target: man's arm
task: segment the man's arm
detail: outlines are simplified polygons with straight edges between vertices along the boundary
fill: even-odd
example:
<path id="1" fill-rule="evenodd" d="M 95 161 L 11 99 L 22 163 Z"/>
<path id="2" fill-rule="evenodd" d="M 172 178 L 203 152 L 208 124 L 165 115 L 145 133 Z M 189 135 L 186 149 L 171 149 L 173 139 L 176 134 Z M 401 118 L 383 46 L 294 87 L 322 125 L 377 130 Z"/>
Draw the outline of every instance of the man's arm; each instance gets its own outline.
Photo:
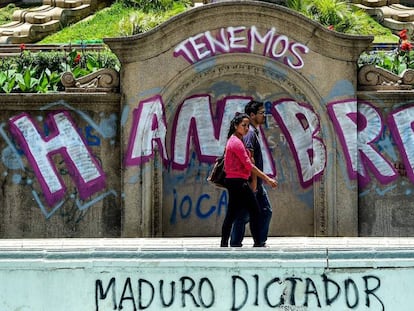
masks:
<path id="1" fill-rule="evenodd" d="M 257 191 L 257 176 L 252 170 L 251 175 L 249 180 L 249 184 L 254 193 L 255 192 Z M 254 165 L 255 163 L 254 157 L 254 153 L 253 149 L 249 149 L 249 150 L 251 154 L 251 160 Z"/>

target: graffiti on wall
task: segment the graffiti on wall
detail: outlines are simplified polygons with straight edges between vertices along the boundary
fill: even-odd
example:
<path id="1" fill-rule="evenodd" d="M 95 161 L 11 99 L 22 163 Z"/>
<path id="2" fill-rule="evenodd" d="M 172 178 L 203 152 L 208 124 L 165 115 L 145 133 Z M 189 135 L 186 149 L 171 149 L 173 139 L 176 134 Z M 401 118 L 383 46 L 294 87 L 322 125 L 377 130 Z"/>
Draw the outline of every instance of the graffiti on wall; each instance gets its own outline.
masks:
<path id="1" fill-rule="evenodd" d="M 305 103 L 289 98 L 275 98 L 266 103 L 267 117 L 276 123 L 293 157 L 298 180 L 303 189 L 310 188 L 328 167 L 328 153 L 325 139 L 332 140 L 331 134 L 321 129 L 333 128 L 341 145 L 347 176 L 351 180 L 358 180 L 362 187 L 368 185 L 372 175 L 382 184 L 391 183 L 401 175 L 401 170 L 414 184 L 413 128 L 410 121 L 414 119 L 414 108 L 408 107 L 391 112 L 385 122 L 375 105 L 365 102 L 357 103 L 355 99 L 326 103 L 326 111 L 333 125 L 321 124 L 319 115 L 309 103 Z M 228 126 L 235 112 L 242 110 L 251 97 L 237 94 L 216 99 L 214 104 L 210 93 L 192 95 L 184 99 L 174 111 L 169 111 L 172 115 L 171 122 L 167 123 L 164 99 L 161 95 L 150 96 L 137 103 L 131 114 L 132 119 L 124 161 L 126 166 L 140 166 L 154 158 L 156 147 L 164 165 L 178 171 L 186 171 L 189 167 L 193 148 L 199 162 L 210 164 L 222 153 L 225 144 Z M 68 191 L 52 159 L 53 155 L 60 154 L 77 189 L 80 199 L 84 200 L 106 189 L 105 169 L 98 162 L 89 148 L 91 143 L 99 144 L 100 137 L 112 140 L 115 131 L 106 132 L 82 111 L 76 110 L 61 102 L 64 107 L 62 111 L 50 113 L 41 125 L 30 115 L 25 113 L 14 116 L 9 121 L 10 134 L 26 157 L 40 186 L 46 203 L 57 208 Z M 256 26 L 235 26 L 200 33 L 186 39 L 175 47 L 172 57 L 184 59 L 192 65 L 207 58 L 228 53 L 255 53 L 283 63 L 295 71 L 304 67 L 304 55 L 310 52 L 307 46 L 278 33 L 273 27 L 261 32 Z M 278 175 L 272 150 L 272 132 L 265 136 L 262 128 L 258 136 L 262 143 L 265 173 L 271 176 Z M 392 139 L 402 159 L 398 165 L 389 159 L 389 154 L 384 153 L 380 144 L 386 125 L 392 135 Z M 68 112 L 73 111 L 89 124 L 82 134 Z M 8 142 L 9 148 L 16 158 L 20 157 L 13 142 Z M 174 202 L 176 214 L 184 204 Z M 195 205 L 200 207 L 206 198 L 201 196 Z M 208 215 L 212 212 L 200 212 L 200 216 Z M 92 134 L 92 130 L 98 131 L 99 135 Z M 111 125 L 117 121 L 112 118 Z M 181 210 L 181 215 L 187 215 Z"/>
<path id="2" fill-rule="evenodd" d="M 165 163 L 170 163 L 173 168 L 184 171 L 188 166 L 190 155 L 190 143 L 194 144 L 194 149 L 201 162 L 212 163 L 217 156 L 222 153 L 229 123 L 235 111 L 241 111 L 249 99 L 234 97 L 227 98 L 219 102 L 215 114 L 211 110 L 212 104 L 208 95 L 194 95 L 184 101 L 177 110 L 172 127 L 171 154 L 167 154 L 165 135 L 167 126 L 163 106 L 162 98 L 158 96 L 142 101 L 134 111 L 134 118 L 125 161 L 127 165 L 135 165 L 148 161 L 153 154 L 154 142 L 158 144 Z M 385 124 L 379 111 L 369 103 L 358 103 L 354 100 L 328 103 L 327 110 L 342 147 L 349 179 L 358 179 L 362 186 L 369 184 L 369 170 L 381 184 L 390 183 L 400 176 L 394 164 L 382 154 L 375 144 L 383 133 Z M 273 103 L 271 113 L 287 141 L 294 156 L 299 179 L 302 186 L 307 187 L 322 174 L 327 165 L 326 145 L 320 135 L 321 124 L 318 116 L 311 106 L 299 103 L 291 99 L 278 99 Z M 413 129 L 411 125 L 414 119 L 414 108 L 408 107 L 391 113 L 386 121 L 399 152 L 403 155 L 403 161 L 409 178 L 414 184 L 414 152 L 410 152 L 413 145 Z M 276 175 L 271 151 L 262 131 L 259 138 L 263 141 L 265 170 L 268 175 Z M 142 124 L 150 124 L 144 130 Z M 142 106 L 152 107 L 147 110 Z"/>
<path id="3" fill-rule="evenodd" d="M 185 170 L 189 166 L 190 148 L 192 143 L 200 162 L 211 163 L 223 151 L 229 123 L 235 111 L 241 111 L 250 97 L 231 96 L 218 102 L 216 111 L 212 111 L 210 95 L 192 95 L 177 108 L 171 128 L 171 153 L 168 154 L 166 145 L 167 125 L 163 101 L 161 97 L 157 96 L 141 101 L 133 112 L 132 128 L 124 163 L 129 166 L 140 165 L 150 160 L 154 153 L 154 148 L 158 148 L 164 163 L 177 170 Z M 61 153 L 67 165 L 82 198 L 86 198 L 105 188 L 105 173 L 90 151 L 87 142 L 68 113 L 64 111 L 51 113 L 45 122 L 49 132 L 46 137 L 28 114 L 20 114 L 10 119 L 9 124 L 11 134 L 25 154 L 41 187 L 47 203 L 53 205 L 60 201 L 66 193 L 66 189 L 51 159 L 54 153 Z M 400 175 L 394 164 L 384 156 L 375 144 L 380 138 L 386 125 L 379 111 L 371 104 L 362 102 L 357 104 L 355 100 L 327 103 L 327 110 L 342 147 L 349 179 L 357 179 L 363 187 L 370 182 L 368 171 L 382 184 L 392 183 Z M 305 188 L 321 175 L 327 166 L 326 146 L 320 134 L 321 125 L 318 116 L 311 106 L 287 98 L 275 100 L 272 104 L 270 114 L 279 126 L 293 154 L 300 184 Z M 410 106 L 389 113 L 387 124 L 400 154 L 409 179 L 414 183 L 413 129 L 411 124 L 414 119 L 414 109 Z M 273 176 L 277 174 L 270 148 L 263 131 L 259 134 L 262 142 L 266 173 Z"/>
<path id="4" fill-rule="evenodd" d="M 309 48 L 305 45 L 294 41 L 290 39 L 285 35 L 279 35 L 274 27 L 268 29 L 265 33 L 261 33 L 256 26 L 247 27 L 245 26 L 220 28 L 215 35 L 211 31 L 207 31 L 188 38 L 175 47 L 174 53 L 174 57 L 184 57 L 189 63 L 193 64 L 202 60 L 219 54 L 234 53 L 256 53 L 261 52 L 263 56 L 268 57 L 274 60 L 280 60 L 292 69 L 299 69 L 304 66 L 303 55 L 309 53 Z"/>
<path id="5" fill-rule="evenodd" d="M 222 190 L 219 196 L 215 202 L 211 195 L 207 193 L 202 193 L 199 197 L 194 199 L 190 194 L 186 194 L 180 197 L 177 190 L 173 188 L 173 205 L 170 217 L 170 223 L 175 224 L 179 221 L 187 219 L 194 213 L 197 218 L 202 219 L 206 219 L 214 215 L 220 216 L 225 214 L 226 209 L 228 204 L 228 196 L 227 191 Z"/>
<path id="6" fill-rule="evenodd" d="M 56 105 L 64 106 L 64 110 L 49 113 L 45 120 L 41 117 L 36 118 L 24 112 L 9 119 L 9 128 L 12 140 L 6 134 L 3 123 L 1 129 L 1 135 L 7 143 L 2 152 L 2 162 L 7 169 L 15 171 L 21 170 L 25 172 L 26 177 L 24 182 L 18 173 L 14 174 L 13 181 L 17 184 L 32 184 L 29 176 L 33 174 L 40 186 L 42 193 L 40 194 L 32 187 L 31 193 L 35 201 L 46 218 L 50 218 L 54 214 L 64 205 L 66 196 L 73 196 L 75 204 L 81 218 L 84 211 L 109 195 L 117 195 L 114 190 L 106 189 L 106 175 L 97 158 L 92 152 L 90 147 L 100 147 L 102 139 L 113 139 L 116 134 L 116 117 L 113 113 L 109 118 L 103 118 L 100 124 L 95 123 L 87 114 L 63 102 L 57 102 L 41 108 L 46 109 Z M 82 128 L 77 125 L 69 112 L 71 110 L 82 117 L 88 124 Z M 68 190 L 63 180 L 63 175 L 69 175 L 73 181 L 76 189 L 74 193 L 72 189 Z M 63 163 L 57 163 L 53 159 L 59 153 Z M 24 165 L 21 159 L 23 155 L 27 158 L 28 168 Z M 108 190 L 92 198 L 93 195 L 105 189 Z M 41 198 L 42 196 L 48 208 Z"/>
<path id="7" fill-rule="evenodd" d="M 73 121 L 67 112 L 58 112 L 49 114 L 47 121 L 50 132 L 47 137 L 42 137 L 30 116 L 24 113 L 15 117 L 10 119 L 10 131 L 23 150 L 27 158 L 30 165 L 33 169 L 41 187 L 46 200 L 49 205 L 52 205 L 59 201 L 65 196 L 66 190 L 65 186 L 57 173 L 53 162 L 50 160 L 55 153 L 61 153 L 66 163 L 80 194 L 81 199 L 85 199 L 95 192 L 102 190 L 105 186 L 105 176 L 103 172 L 87 147 L 85 142 L 79 134 Z"/>
<path id="8" fill-rule="evenodd" d="M 95 302 L 96 310 L 129 310 L 133 311 L 145 309 L 185 309 L 191 310 L 195 308 L 229 310 L 233 311 L 248 310 L 254 308 L 301 311 L 309 308 L 316 309 L 332 308 L 345 309 L 385 310 L 385 306 L 379 293 L 381 288 L 381 279 L 377 276 L 369 274 L 358 277 L 349 277 L 343 280 L 338 280 L 326 274 L 312 277 L 300 276 L 301 275 L 264 277 L 257 274 L 251 275 L 229 275 L 227 282 L 221 279 L 219 284 L 212 278 L 204 276 L 197 277 L 185 275 L 172 280 L 165 279 L 125 278 L 112 277 L 108 280 L 96 279 L 95 284 Z M 218 297 L 226 293 L 222 298 Z"/>

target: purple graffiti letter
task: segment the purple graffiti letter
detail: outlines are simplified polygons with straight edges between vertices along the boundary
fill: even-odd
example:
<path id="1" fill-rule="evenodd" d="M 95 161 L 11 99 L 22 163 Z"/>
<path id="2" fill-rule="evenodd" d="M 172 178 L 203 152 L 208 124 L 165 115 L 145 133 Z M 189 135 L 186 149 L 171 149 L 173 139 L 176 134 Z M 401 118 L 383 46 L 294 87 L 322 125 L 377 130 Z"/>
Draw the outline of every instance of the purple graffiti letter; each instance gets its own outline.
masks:
<path id="1" fill-rule="evenodd" d="M 349 178 L 355 179 L 357 172 L 359 176 L 358 181 L 362 187 L 366 186 L 370 180 L 366 167 L 369 167 L 373 173 L 381 183 L 385 184 L 395 180 L 398 176 L 394 168 L 373 146 L 381 134 L 383 123 L 380 115 L 376 109 L 367 103 L 360 102 L 357 109 L 357 102 L 351 99 L 351 101 L 332 103 L 328 105 L 328 112 L 333 122 L 342 145 L 344 151 L 344 155 L 347 161 Z"/>
<path id="2" fill-rule="evenodd" d="M 397 146 L 399 150 L 406 169 L 408 178 L 414 183 L 414 106 L 411 106 L 397 110 L 391 113 L 388 118 L 388 122 L 393 137 L 396 142 Z"/>
<path id="3" fill-rule="evenodd" d="M 313 182 L 313 180 L 321 175 L 326 165 L 326 148 L 321 139 L 317 137 L 320 129 L 319 119 L 310 106 L 305 105 L 301 105 L 292 100 L 285 99 L 275 103 L 272 113 L 274 117 L 277 121 L 288 142 L 295 160 L 298 171 L 300 184 L 305 188 L 310 186 Z"/>
<path id="4" fill-rule="evenodd" d="M 214 118 L 211 106 L 209 95 L 195 95 L 186 99 L 180 106 L 175 117 L 172 135 L 172 166 L 176 169 L 184 169 L 188 166 L 190 153 L 190 146 L 192 142 L 201 162 L 210 162 L 223 152 L 226 140 L 228 126 L 236 111 L 243 111 L 245 104 L 251 99 L 247 97 L 226 97 L 223 101 L 218 103 L 216 113 Z"/>
<path id="5" fill-rule="evenodd" d="M 74 181 L 78 189 L 81 198 L 84 199 L 96 192 L 102 190 L 105 186 L 105 177 L 103 172 L 95 160 L 79 133 L 70 116 L 67 112 L 57 112 L 49 115 L 47 121 L 50 134 L 46 137 L 42 137 L 30 117 L 24 113 L 13 118 L 9 121 L 10 127 L 10 131 L 21 146 L 38 179 L 44 194 L 46 202 L 51 206 L 63 198 L 66 190 L 61 178 L 57 173 L 52 158 L 53 154 L 60 153 L 65 160 L 68 170 Z"/>
<path id="6" fill-rule="evenodd" d="M 159 95 L 140 102 L 138 108 L 134 109 L 133 115 L 132 128 L 127 151 L 125 160 L 126 166 L 139 165 L 148 161 L 153 155 L 153 147 L 154 141 L 158 143 L 159 150 L 165 164 L 168 160 L 165 145 L 166 131 L 167 131 L 163 101 Z"/>

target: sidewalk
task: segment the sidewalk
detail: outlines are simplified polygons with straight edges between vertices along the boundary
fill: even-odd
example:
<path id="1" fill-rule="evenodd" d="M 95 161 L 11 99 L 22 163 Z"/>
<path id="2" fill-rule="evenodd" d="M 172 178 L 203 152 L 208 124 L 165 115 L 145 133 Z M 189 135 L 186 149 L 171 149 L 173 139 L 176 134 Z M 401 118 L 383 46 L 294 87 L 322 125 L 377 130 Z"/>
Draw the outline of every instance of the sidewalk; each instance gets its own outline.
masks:
<path id="1" fill-rule="evenodd" d="M 414 238 L 408 237 L 402 237 L 398 238 L 390 237 L 270 237 L 267 242 L 268 248 L 252 248 L 253 242 L 251 237 L 246 237 L 243 242 L 244 246 L 241 248 L 220 248 L 220 237 L 189 237 L 187 238 L 112 238 L 108 239 L 104 238 L 75 238 L 53 239 L 0 239 L 0 252 L 15 251 L 51 250 L 70 251 L 75 249 L 80 250 L 127 250 L 131 249 L 144 251 L 147 250 L 179 250 L 183 251 L 194 250 L 211 250 L 215 249 L 228 250 L 254 250 L 263 251 L 267 250 L 271 251 L 278 250 L 299 250 L 303 251 L 312 250 L 387 250 L 410 249 L 414 250 Z"/>

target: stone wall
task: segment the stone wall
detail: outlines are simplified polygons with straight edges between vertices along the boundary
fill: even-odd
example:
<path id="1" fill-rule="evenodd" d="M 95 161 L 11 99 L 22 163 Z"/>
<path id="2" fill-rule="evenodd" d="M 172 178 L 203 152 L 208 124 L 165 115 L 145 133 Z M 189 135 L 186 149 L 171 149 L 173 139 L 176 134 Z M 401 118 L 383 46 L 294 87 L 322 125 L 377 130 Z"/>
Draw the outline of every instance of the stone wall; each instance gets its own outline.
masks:
<path id="1" fill-rule="evenodd" d="M 209 310 L 213 311 L 280 310 L 303 311 L 338 310 L 389 310 L 412 311 L 412 298 L 408 293 L 414 290 L 414 246 L 413 239 L 371 238 L 280 238 L 274 239 L 276 248 L 218 249 L 219 238 L 164 239 L 51 239 L 39 241 L 27 240 L 0 241 L 1 258 L 0 265 L 0 306 L 1 310 L 42 311 L 92 310 L 101 311 L 134 311 L 139 310 L 158 311 L 163 310 L 180 311 Z"/>
<path id="2" fill-rule="evenodd" d="M 61 93 L 48 95 L 32 94 L 13 94 L 0 96 L 1 104 L 1 132 L 0 147 L 1 153 L 0 238 L 108 237 L 117 237 L 121 236 L 120 173 L 121 169 L 119 123 L 120 119 L 119 102 L 119 94 L 111 93 Z"/>
<path id="3" fill-rule="evenodd" d="M 360 154 L 360 160 L 365 164 L 363 169 L 367 180 L 359 189 L 359 236 L 414 236 L 413 217 L 414 203 L 412 198 L 414 178 L 413 171 L 413 122 L 414 118 L 413 105 L 413 98 L 414 92 L 410 90 L 399 91 L 395 89 L 390 91 L 370 91 L 360 92 L 358 95 L 361 124 L 368 124 L 365 128 L 360 130 L 361 141 Z M 369 159 L 364 157 L 369 153 Z"/>
<path id="4" fill-rule="evenodd" d="M 244 1 L 233 1 L 207 5 L 193 9 L 142 35 L 104 40 L 121 60 L 120 93 L 108 85 L 102 74 L 95 74 L 93 80 L 68 81 L 67 93 L 1 95 L 2 119 L 0 147 L 1 153 L 0 238 L 105 237 L 156 237 L 219 236 L 228 198 L 227 192 L 208 185 L 206 178 L 216 157 L 222 153 L 230 119 L 252 98 L 265 102 L 267 121 L 261 132 L 266 173 L 279 179 L 279 189 L 268 191 L 274 208 L 270 236 L 413 236 L 411 195 L 414 188 L 412 127 L 411 90 L 358 89 L 356 62 L 361 52 L 369 47 L 373 37 L 349 36 L 330 31 L 294 12 L 275 4 Z M 78 86 L 88 88 L 79 93 Z"/>
<path id="5" fill-rule="evenodd" d="M 338 236 L 358 236 L 358 194 L 353 150 L 341 145 L 342 121 L 346 112 L 356 113 L 356 61 L 359 55 L 372 41 L 371 37 L 348 36 L 333 32 L 284 7 L 264 2 L 233 1 L 211 4 L 188 11 L 147 33 L 126 38 L 109 38 L 105 41 L 118 56 L 122 64 L 121 80 L 122 108 L 126 117 L 122 129 L 125 170 L 123 179 L 125 211 L 124 236 L 218 236 L 227 203 L 227 193 L 212 187 L 205 180 L 214 160 L 223 150 L 229 123 L 235 112 L 243 109 L 245 103 L 252 98 L 266 102 L 267 124 L 262 130 L 260 138 L 264 141 L 265 173 L 279 178 L 280 186 L 269 194 L 275 209 L 270 235 Z M 354 123 L 352 135 L 347 142 L 356 144 L 356 128 Z"/>

